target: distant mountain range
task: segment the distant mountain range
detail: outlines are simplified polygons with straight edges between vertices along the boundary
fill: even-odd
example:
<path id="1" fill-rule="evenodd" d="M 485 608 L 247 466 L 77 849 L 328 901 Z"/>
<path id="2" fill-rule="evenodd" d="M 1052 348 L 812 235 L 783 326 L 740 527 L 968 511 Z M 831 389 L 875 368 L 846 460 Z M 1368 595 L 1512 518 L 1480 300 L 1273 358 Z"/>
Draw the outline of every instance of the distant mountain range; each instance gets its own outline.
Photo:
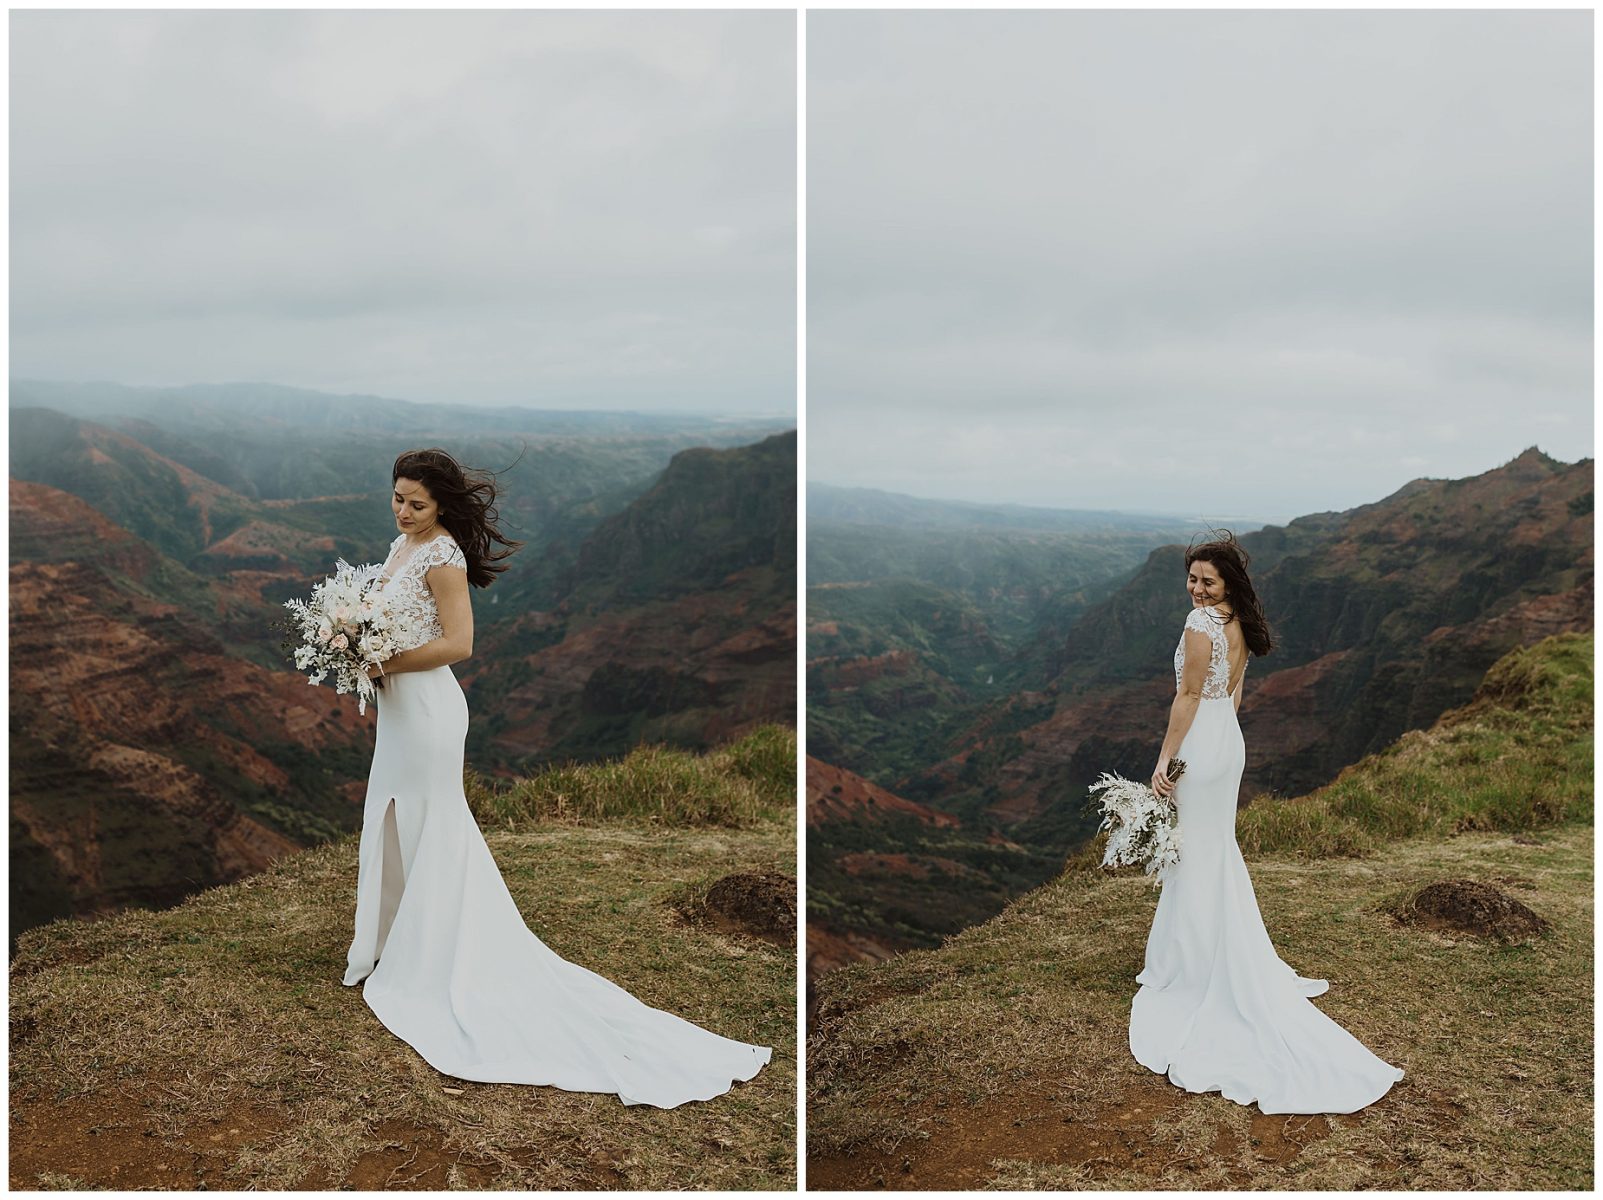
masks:
<path id="1" fill-rule="evenodd" d="M 265 384 L 196 385 L 177 388 L 133 388 L 115 384 L 11 382 L 12 437 L 25 443 L 12 462 L 38 462 L 40 471 L 61 470 L 49 449 L 62 431 L 32 428 L 21 410 L 40 407 L 113 430 L 227 493 L 251 501 L 236 524 L 245 524 L 272 503 L 271 525 L 293 524 L 359 539 L 388 541 L 392 531 L 387 508 L 371 501 L 388 493 L 390 464 L 404 450 L 445 443 L 461 461 L 501 473 L 503 526 L 527 544 L 518 563 L 497 582 L 505 603 L 540 606 L 554 603 L 579 542 L 597 522 L 648 489 L 677 449 L 742 446 L 793 427 L 794 420 L 616 412 L 572 412 L 421 404 L 382 397 L 344 396 Z M 183 542 L 163 541 L 162 521 L 184 519 L 157 506 L 145 518 L 158 545 L 174 554 L 194 553 L 201 539 L 197 529 Z M 106 481 L 80 471 L 81 478 L 31 478 L 80 494 L 79 487 L 106 486 Z"/>
<path id="2" fill-rule="evenodd" d="M 473 713 L 468 761 L 483 773 L 515 774 L 549 761 L 614 756 L 645 738 L 699 749 L 769 721 L 794 722 L 795 432 L 761 438 L 761 423 L 565 413 L 573 429 L 593 420 L 598 436 L 528 437 L 457 437 L 445 424 L 453 411 L 381 402 L 416 420 L 379 435 L 373 402 L 254 389 L 186 389 L 182 405 L 124 388 L 107 393 L 146 408 L 102 413 L 119 427 L 15 402 L 40 396 L 40 385 L 15 384 L 11 417 L 12 933 L 56 916 L 135 904 L 159 906 L 258 869 L 281 854 L 352 829 L 359 820 L 375 714 L 357 718 L 353 699 L 308 686 L 279 647 L 281 603 L 332 570 L 335 558 L 376 562 L 394 533 L 388 509 L 389 465 L 403 448 L 444 443 L 468 463 L 506 466 L 527 446 L 523 462 L 503 476 L 505 529 L 526 543 L 491 589 L 475 595 L 475 656 L 457 667 Z M 85 405 L 102 394 L 95 386 L 66 396 Z M 322 424 L 296 424 L 321 403 Z"/>
<path id="3" fill-rule="evenodd" d="M 962 529 L 1043 533 L 1057 532 L 1077 535 L 1134 533 L 1146 534 L 1169 529 L 1180 523 L 1195 524 L 1198 518 L 1177 514 L 1128 513 L 1112 510 L 1049 508 L 1006 503 L 996 504 L 924 498 L 868 488 L 846 488 L 809 481 L 807 492 L 809 521 L 891 528 L 936 530 L 946 532 Z"/>
<path id="4" fill-rule="evenodd" d="M 922 649 L 838 654 L 817 670 L 809 589 L 809 746 L 910 802 L 960 818 L 960 827 L 937 830 L 884 821 L 822 822 L 809 830 L 810 913 L 832 936 L 855 935 L 894 945 L 925 944 L 991 911 L 994 888 L 1037 884 L 1094 830 L 1085 788 L 1104 769 L 1141 779 L 1152 767 L 1174 685 L 1170 660 L 1186 610 L 1181 545 L 1153 548 L 1134 572 L 1073 606 L 1042 603 L 1035 627 L 990 674 L 1007 684 L 1003 693 L 966 709 L 955 680 L 977 655 L 975 628 L 922 622 L 932 636 Z M 1242 800 L 1305 791 L 1468 699 L 1490 665 L 1509 650 L 1556 633 L 1593 628 L 1593 462 L 1563 464 L 1532 448 L 1498 469 L 1463 480 L 1416 480 L 1379 502 L 1339 513 L 1316 514 L 1241 535 L 1277 643 L 1272 655 L 1249 664 L 1240 713 L 1249 756 Z M 952 847 L 997 846 L 995 838 L 1016 848 L 982 863 L 983 880 L 952 876 L 926 904 L 907 905 L 907 870 L 860 871 L 848 883 L 840 863 L 846 855 L 920 853 L 956 859 Z M 856 739 L 814 739 L 813 731 L 854 706 L 873 714 Z M 840 890 L 812 892 L 833 877 Z M 936 750 L 920 764 L 914 752 Z"/>
<path id="5" fill-rule="evenodd" d="M 1021 653 L 1043 625 L 1067 621 L 1132 574 L 1155 546 L 1188 536 L 1196 525 L 1180 518 L 935 501 L 864 489 L 840 489 L 810 483 L 808 490 L 808 747 L 822 758 L 886 785 L 943 757 L 949 744 L 986 706 L 1015 688 Z"/>
<path id="6" fill-rule="evenodd" d="M 228 434 L 273 430 L 298 436 L 315 431 L 342 438 L 438 433 L 456 439 L 517 433 L 540 437 L 579 438 L 666 436 L 677 433 L 701 436 L 708 428 L 753 429 L 794 424 L 789 418 L 732 416 L 710 413 L 646 413 L 626 411 L 568 410 L 528 406 L 481 406 L 418 402 L 364 394 L 337 394 L 267 383 L 247 382 L 156 387 L 100 382 L 65 382 L 12 379 L 11 407 L 47 407 L 107 424 L 128 420 L 152 421 L 169 433 Z M 204 450 L 226 458 L 235 451 L 219 444 Z"/>

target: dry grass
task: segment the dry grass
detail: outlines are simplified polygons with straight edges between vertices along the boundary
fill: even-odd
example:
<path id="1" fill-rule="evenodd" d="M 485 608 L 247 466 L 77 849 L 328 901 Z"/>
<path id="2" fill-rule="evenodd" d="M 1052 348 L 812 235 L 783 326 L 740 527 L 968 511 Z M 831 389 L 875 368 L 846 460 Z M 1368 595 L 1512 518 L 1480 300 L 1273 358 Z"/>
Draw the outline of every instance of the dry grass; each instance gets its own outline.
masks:
<path id="1" fill-rule="evenodd" d="M 613 1096 L 458 1081 L 438 1074 L 376 1021 L 357 989 L 341 986 L 356 874 L 354 838 L 294 856 L 262 875 L 204 893 L 166 913 L 133 912 L 90 923 L 59 922 L 25 934 L 11 980 L 12 1185 L 26 1188 L 150 1186 L 297 1189 L 396 1187 L 709 1189 L 788 1188 L 794 1186 L 794 955 L 756 939 L 689 926 L 671 905 L 687 886 L 731 870 L 795 872 L 793 816 L 780 818 L 752 817 L 739 829 L 566 824 L 489 835 L 490 846 L 527 921 L 554 950 L 619 982 L 644 1000 L 733 1038 L 772 1045 L 773 1061 L 755 1078 L 717 1099 L 668 1111 L 623 1105 Z"/>
<path id="2" fill-rule="evenodd" d="M 1535 846 L 1504 835 L 1472 833 L 1444 842 L 1410 841 L 1361 861 L 1250 863 L 1266 923 L 1288 963 L 1333 983 L 1320 1007 L 1408 1076 L 1375 1106 L 1346 1118 L 1269 1118 L 1214 1095 L 1190 1096 L 1136 1065 L 1126 1046 L 1129 1005 L 1156 896 L 1141 880 L 1071 872 L 933 951 L 913 951 L 874 967 L 851 967 L 823 978 L 821 1019 L 809 1042 L 809 1181 L 869 1187 L 886 1162 L 906 1161 L 917 1186 L 944 1186 L 937 1172 L 919 1178 L 920 1158 L 938 1158 L 944 1139 L 963 1138 L 980 1186 L 1008 1188 L 1590 1188 L 1592 1176 L 1592 832 L 1574 826 L 1546 832 Z M 1427 880 L 1460 876 L 1497 878 L 1554 924 L 1551 934 L 1530 945 L 1485 944 L 1402 927 L 1380 911 L 1394 895 Z M 1265 1123 L 1299 1146 L 1294 1154 L 1264 1157 Z M 1010 1119 L 986 1137 L 977 1134 L 999 1108 Z M 1028 1092 L 1030 1103 L 1015 1114 L 1009 1101 Z"/>
<path id="3" fill-rule="evenodd" d="M 469 803 L 482 826 L 519 830 L 563 822 L 623 819 L 672 826 L 718 825 L 743 828 L 775 815 L 794 813 L 797 741 L 795 730 L 770 724 L 725 747 L 703 755 L 661 746 L 640 746 L 618 761 L 550 767 L 533 776 L 503 786 L 470 772 L 466 781 Z"/>

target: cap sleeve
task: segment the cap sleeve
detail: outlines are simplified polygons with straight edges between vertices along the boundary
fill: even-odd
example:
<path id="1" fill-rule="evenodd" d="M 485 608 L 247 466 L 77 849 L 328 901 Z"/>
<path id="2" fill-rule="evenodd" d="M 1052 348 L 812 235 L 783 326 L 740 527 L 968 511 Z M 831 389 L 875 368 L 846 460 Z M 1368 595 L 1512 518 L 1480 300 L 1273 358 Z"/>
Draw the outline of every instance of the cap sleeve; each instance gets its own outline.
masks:
<path id="1" fill-rule="evenodd" d="M 440 537 L 431 542 L 424 550 L 427 555 L 425 570 L 437 566 L 451 566 L 465 569 L 467 565 L 464 555 L 453 539 L 449 537 Z"/>
<path id="2" fill-rule="evenodd" d="M 1193 607 L 1187 614 L 1184 626 L 1186 630 L 1202 633 L 1211 637 L 1213 629 L 1216 623 L 1212 621 L 1205 610 L 1201 608 Z"/>

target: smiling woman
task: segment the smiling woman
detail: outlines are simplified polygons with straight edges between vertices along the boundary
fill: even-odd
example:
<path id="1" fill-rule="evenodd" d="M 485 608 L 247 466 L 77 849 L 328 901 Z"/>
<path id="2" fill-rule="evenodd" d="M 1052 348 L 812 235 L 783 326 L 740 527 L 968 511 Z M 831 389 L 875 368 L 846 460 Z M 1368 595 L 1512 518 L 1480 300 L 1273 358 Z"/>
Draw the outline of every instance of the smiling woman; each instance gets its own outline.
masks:
<path id="1" fill-rule="evenodd" d="M 1265 1114 L 1350 1113 L 1374 1103 L 1402 1076 L 1309 1002 L 1329 989 L 1326 980 L 1302 978 L 1277 955 L 1267 933 L 1234 831 L 1246 750 L 1237 718 L 1248 653 L 1265 655 L 1273 648 L 1270 633 L 1247 569 L 1248 555 L 1228 531 L 1186 551 L 1187 589 L 1194 603 L 1175 653 L 1176 694 L 1151 786 L 1156 794 L 1174 797 L 1182 849 L 1176 866 L 1167 874 L 1147 942 L 1129 1025 L 1129 1048 L 1138 1062 L 1190 1092 L 1216 1091 L 1241 1105 L 1256 1103 Z M 1169 761 L 1178 756 L 1188 765 L 1178 780 L 1168 777 Z"/>

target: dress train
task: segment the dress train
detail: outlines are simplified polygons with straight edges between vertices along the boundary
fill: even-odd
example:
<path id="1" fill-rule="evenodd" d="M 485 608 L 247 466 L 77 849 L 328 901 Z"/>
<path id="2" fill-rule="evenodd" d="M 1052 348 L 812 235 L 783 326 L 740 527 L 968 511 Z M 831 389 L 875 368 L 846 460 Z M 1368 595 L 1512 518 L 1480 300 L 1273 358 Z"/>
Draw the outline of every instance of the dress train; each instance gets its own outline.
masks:
<path id="1" fill-rule="evenodd" d="M 1325 980 L 1302 978 L 1278 956 L 1266 930 L 1235 834 L 1237 799 L 1246 753 L 1233 699 L 1213 677 L 1177 755 L 1187 766 L 1174 791 L 1181 833 L 1181 858 L 1164 882 L 1131 1009 L 1129 1045 L 1136 1060 L 1190 1092 L 1216 1091 L 1242 1105 L 1256 1101 L 1263 1113 L 1349 1113 L 1375 1102 L 1402 1076 L 1308 1000 L 1329 988 Z"/>
<path id="2" fill-rule="evenodd" d="M 668 1108 L 722 1094 L 769 1063 L 772 1049 L 727 1039 L 642 1002 L 604 977 L 557 955 L 526 926 L 468 806 L 462 784 L 462 748 L 469 718 L 465 696 L 448 666 L 388 676 L 379 694 L 377 736 L 360 841 L 357 909 L 344 984 L 363 984 L 363 998 L 381 1022 L 442 1073 L 468 1080 L 552 1085 L 566 1090 L 616 1093 L 625 1104 Z"/>

